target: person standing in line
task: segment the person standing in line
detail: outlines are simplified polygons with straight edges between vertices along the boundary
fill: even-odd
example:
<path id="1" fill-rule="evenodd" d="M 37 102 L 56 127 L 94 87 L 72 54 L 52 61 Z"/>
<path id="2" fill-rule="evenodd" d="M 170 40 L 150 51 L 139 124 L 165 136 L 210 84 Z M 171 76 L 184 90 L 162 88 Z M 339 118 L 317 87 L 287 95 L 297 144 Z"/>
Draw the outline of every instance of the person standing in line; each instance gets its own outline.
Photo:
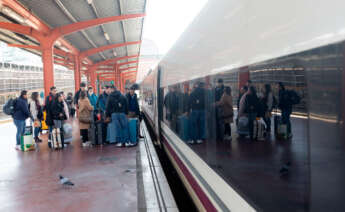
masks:
<path id="1" fill-rule="evenodd" d="M 203 82 L 199 82 L 196 88 L 191 92 L 189 100 L 190 102 L 190 107 L 191 111 L 190 115 L 191 127 L 191 140 L 188 142 L 191 144 L 197 143 L 200 144 L 205 140 L 205 132 L 206 124 L 205 120 L 206 118 L 205 109 L 205 105 L 206 91 L 204 87 L 204 83 Z"/>
<path id="2" fill-rule="evenodd" d="M 104 112 L 106 109 L 106 104 L 108 97 L 111 93 L 111 89 L 109 85 L 106 85 L 104 90 L 102 94 L 101 94 L 97 100 L 96 107 L 98 109 Z"/>
<path id="3" fill-rule="evenodd" d="M 256 93 L 256 89 L 252 86 L 250 86 L 246 96 L 245 97 L 245 106 L 244 113 L 248 115 L 249 133 L 251 141 L 252 139 L 253 141 L 254 125 L 254 121 L 256 118 L 258 114 L 259 110 L 259 100 Z"/>
<path id="4" fill-rule="evenodd" d="M 215 112 L 216 126 L 216 137 L 218 140 L 222 140 L 223 139 L 222 130 L 223 121 L 222 116 L 221 118 L 223 112 L 222 109 L 224 109 L 216 104 Z M 223 79 L 219 78 L 218 81 L 217 85 L 215 88 L 215 102 L 219 102 L 224 92 L 224 86 Z"/>
<path id="5" fill-rule="evenodd" d="M 140 114 L 138 101 L 137 96 L 135 92 L 134 88 L 130 88 L 129 92 L 126 95 L 127 100 L 128 104 L 128 117 L 131 118 L 138 118 Z"/>
<path id="6" fill-rule="evenodd" d="M 240 103 L 243 95 L 248 91 L 248 87 L 247 86 L 243 86 L 240 90 L 239 95 L 237 101 L 237 112 L 236 125 L 238 125 L 238 121 L 240 116 Z"/>
<path id="7" fill-rule="evenodd" d="M 264 95 L 262 100 L 264 104 L 264 109 L 265 113 L 264 114 L 264 118 L 263 118 L 265 122 L 267 128 L 267 132 L 270 133 L 271 131 L 271 119 L 273 107 L 274 98 L 272 92 L 271 87 L 269 84 L 265 84 Z"/>
<path id="8" fill-rule="evenodd" d="M 34 121 L 34 138 L 36 143 L 41 142 L 43 141 L 38 137 L 41 130 L 41 122 L 43 118 L 43 114 L 41 104 L 39 98 L 39 93 L 37 92 L 33 92 L 31 95 L 31 100 L 29 103 L 29 105 L 30 111 Z"/>
<path id="9" fill-rule="evenodd" d="M 223 139 L 228 140 L 232 140 L 231 133 L 231 123 L 233 123 L 233 114 L 234 116 L 233 110 L 233 106 L 231 92 L 231 88 L 227 86 L 227 87 L 224 88 L 224 92 L 220 100 L 221 101 L 216 102 L 216 105 L 222 107 L 222 113 L 220 117 L 223 119 L 224 123 L 225 131 L 224 130 L 225 138 Z"/>
<path id="10" fill-rule="evenodd" d="M 96 108 L 97 103 L 97 99 L 98 99 L 97 95 L 93 92 L 93 88 L 91 87 L 89 87 L 88 90 L 88 97 L 90 102 L 94 109 L 95 108 L 96 110 L 97 106 Z"/>
<path id="11" fill-rule="evenodd" d="M 14 107 L 13 120 L 15 125 L 17 129 L 16 138 L 16 150 L 20 150 L 21 138 L 23 136 L 25 129 L 25 120 L 30 117 L 33 119 L 31 114 L 29 110 L 27 98 L 27 92 L 28 91 L 24 90 L 22 91 L 21 92 L 20 97 L 16 99 L 16 102 Z"/>
<path id="12" fill-rule="evenodd" d="M 128 147 L 136 145 L 130 142 L 129 135 L 128 121 L 126 116 L 128 113 L 128 105 L 126 97 L 123 96 L 120 91 L 116 90 L 115 86 L 115 90 L 109 95 L 108 100 L 106 106 L 106 118 L 112 122 L 110 126 L 112 126 L 110 130 L 112 132 L 114 132 L 114 134 L 110 133 L 109 139 L 110 143 L 117 143 L 116 147 L 121 147 L 125 146 Z"/>
<path id="13" fill-rule="evenodd" d="M 54 122 L 53 124 L 52 109 L 52 104 L 55 99 L 57 90 L 55 86 L 53 86 L 50 88 L 50 92 L 48 96 L 47 96 L 45 100 L 45 104 L 44 109 L 46 113 L 46 119 L 45 121 L 48 127 L 49 127 L 49 131 L 48 142 L 51 141 L 51 131 L 52 133 Z"/>
<path id="14" fill-rule="evenodd" d="M 70 115 L 69 111 L 69 107 L 66 100 L 66 97 L 63 91 L 60 92 L 60 93 L 62 97 L 63 101 L 63 104 L 66 117 L 66 120 L 69 120 Z"/>
<path id="15" fill-rule="evenodd" d="M 52 110 L 52 115 L 54 126 L 54 128 L 59 129 L 60 129 L 60 136 L 61 140 L 62 148 L 64 148 L 64 138 L 63 123 L 67 118 L 64 106 L 64 102 L 62 93 L 58 93 L 52 104 L 51 108 Z"/>
<path id="16" fill-rule="evenodd" d="M 76 93 L 74 97 L 74 103 L 78 108 L 79 97 L 80 99 L 80 94 L 81 92 L 85 92 L 86 90 L 86 84 L 85 82 L 81 82 L 80 84 L 80 88 Z"/>
<path id="17" fill-rule="evenodd" d="M 66 104 L 67 102 L 70 117 L 72 117 L 73 119 L 75 112 L 75 108 L 73 100 L 73 94 L 70 92 L 69 92 L 66 99 Z"/>
<path id="18" fill-rule="evenodd" d="M 169 121 L 170 125 L 170 128 L 175 132 L 176 132 L 177 126 L 178 108 L 179 108 L 178 105 L 179 103 L 176 90 L 177 90 L 175 86 L 169 86 L 169 90 L 167 94 L 166 94 L 164 98 L 164 102 L 163 102 L 166 109 L 166 120 Z"/>
<path id="19" fill-rule="evenodd" d="M 94 108 L 92 107 L 85 91 L 81 91 L 83 92 L 80 92 L 80 98 L 78 103 L 79 107 L 79 121 L 80 133 L 82 137 L 82 146 L 85 146 L 83 147 L 90 145 L 91 143 L 92 142 L 88 141 L 88 131 L 90 127 L 91 113 Z"/>
<path id="20" fill-rule="evenodd" d="M 281 111 L 282 115 L 282 123 L 286 124 L 287 126 L 287 136 L 288 138 L 292 138 L 292 134 L 290 117 L 292 113 L 292 108 L 293 104 L 290 100 L 289 92 L 286 90 L 284 84 L 281 82 L 278 83 L 279 91 L 279 102 L 278 107 Z"/>

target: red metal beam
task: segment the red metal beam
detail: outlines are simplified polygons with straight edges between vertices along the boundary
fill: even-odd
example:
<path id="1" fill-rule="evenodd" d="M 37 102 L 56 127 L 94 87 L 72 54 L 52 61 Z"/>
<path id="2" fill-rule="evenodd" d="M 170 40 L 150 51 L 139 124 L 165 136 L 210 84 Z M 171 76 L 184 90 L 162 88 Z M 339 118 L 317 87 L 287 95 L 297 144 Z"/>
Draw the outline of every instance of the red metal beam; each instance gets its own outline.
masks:
<path id="1" fill-rule="evenodd" d="M 130 19 L 143 17 L 146 15 L 144 14 L 129 14 L 125 15 L 115 16 L 100 18 L 90 20 L 82 21 L 62 26 L 58 27 L 57 27 L 52 30 L 51 37 L 55 40 L 59 38 L 70 34 L 76 32 L 92 27 L 112 22 L 120 21 Z"/>
<path id="2" fill-rule="evenodd" d="M 0 0 L 0 4 L 2 4 L 2 6 L 6 6 L 10 8 L 18 14 L 22 16 L 25 20 L 29 22 L 29 25 L 39 32 L 45 34 L 45 35 L 50 34 L 50 27 L 48 26 L 38 18 L 34 15 L 16 0 Z M 59 39 L 62 45 L 66 47 L 70 50 L 72 54 L 77 54 L 79 53 L 78 49 L 73 46 L 67 41 L 63 39 Z"/>
<path id="3" fill-rule="evenodd" d="M 125 46 L 132 45 L 141 44 L 141 41 L 135 41 L 133 42 L 128 42 L 115 44 L 107 45 L 96 48 L 89 49 L 80 53 L 80 58 L 84 58 L 100 52 L 102 52 L 109 49 L 112 49 Z"/>
<path id="4" fill-rule="evenodd" d="M 134 73 L 137 73 L 137 70 L 135 70 L 133 71 L 123 72 L 121 73 L 122 75 Z"/>
<path id="5" fill-rule="evenodd" d="M 132 55 L 130 56 L 118 57 L 109 59 L 102 61 L 99 62 L 92 65 L 94 67 L 98 67 L 104 65 L 105 65 L 116 62 L 120 60 L 128 59 L 132 58 L 136 58 L 140 56 L 138 55 Z"/>
<path id="6" fill-rule="evenodd" d="M 117 64 L 119 68 L 120 67 L 125 65 L 134 64 L 138 64 L 139 62 L 139 60 L 135 60 L 137 61 L 131 61 Z"/>
<path id="7" fill-rule="evenodd" d="M 124 68 L 120 68 L 119 71 L 121 72 L 133 69 L 138 69 L 139 66 L 129 66 L 131 67 Z"/>
<path id="8" fill-rule="evenodd" d="M 25 48 L 39 50 L 37 51 L 42 51 L 41 47 L 39 46 L 28 45 L 16 44 L 8 44 L 9 48 L 10 47 Z M 73 55 L 69 53 L 59 49 L 55 48 L 54 49 L 53 48 L 54 54 L 65 57 L 69 58 L 70 60 L 74 60 Z"/>

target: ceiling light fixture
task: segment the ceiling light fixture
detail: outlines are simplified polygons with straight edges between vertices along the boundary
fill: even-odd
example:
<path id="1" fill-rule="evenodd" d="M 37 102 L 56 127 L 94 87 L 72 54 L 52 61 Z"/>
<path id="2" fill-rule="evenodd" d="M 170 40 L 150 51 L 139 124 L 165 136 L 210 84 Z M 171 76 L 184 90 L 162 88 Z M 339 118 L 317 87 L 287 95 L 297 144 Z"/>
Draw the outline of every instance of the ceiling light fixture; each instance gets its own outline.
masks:
<path id="1" fill-rule="evenodd" d="M 10 8 L 5 6 L 6 7 L 2 7 L 1 10 L 1 12 L 9 16 L 17 21 L 21 23 L 24 23 L 25 21 L 25 20 L 22 16 L 18 14 Z"/>
<path id="2" fill-rule="evenodd" d="M 104 33 L 104 35 L 107 41 L 108 40 L 109 42 L 110 38 L 109 35 L 107 34 L 109 33 Z"/>
<path id="3" fill-rule="evenodd" d="M 87 3 L 91 5 L 93 2 L 93 0 L 87 0 Z"/>
<path id="4" fill-rule="evenodd" d="M 70 52 L 69 49 L 63 46 L 62 45 L 61 49 L 66 52 Z"/>

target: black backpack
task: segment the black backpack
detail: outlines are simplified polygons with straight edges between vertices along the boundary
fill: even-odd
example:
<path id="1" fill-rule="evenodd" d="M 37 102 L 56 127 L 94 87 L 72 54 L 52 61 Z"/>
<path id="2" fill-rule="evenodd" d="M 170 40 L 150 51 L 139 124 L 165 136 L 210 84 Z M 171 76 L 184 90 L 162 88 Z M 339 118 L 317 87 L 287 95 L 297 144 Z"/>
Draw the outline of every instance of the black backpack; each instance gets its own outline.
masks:
<path id="1" fill-rule="evenodd" d="M 15 111 L 15 108 L 17 100 L 16 98 L 12 99 L 14 98 L 10 98 L 5 104 L 3 108 L 3 112 L 7 115 L 13 115 Z"/>
<path id="2" fill-rule="evenodd" d="M 296 91 L 292 90 L 289 90 L 288 92 L 289 102 L 293 105 L 299 104 L 301 100 L 300 96 L 298 95 Z"/>

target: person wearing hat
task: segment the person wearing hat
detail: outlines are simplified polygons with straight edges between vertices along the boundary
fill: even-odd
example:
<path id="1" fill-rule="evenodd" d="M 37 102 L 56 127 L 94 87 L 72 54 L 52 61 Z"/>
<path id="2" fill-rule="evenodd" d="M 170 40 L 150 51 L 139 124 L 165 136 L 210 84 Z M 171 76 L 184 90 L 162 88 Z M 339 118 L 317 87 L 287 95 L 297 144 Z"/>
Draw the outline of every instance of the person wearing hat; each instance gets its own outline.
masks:
<path id="1" fill-rule="evenodd" d="M 205 103 L 206 91 L 204 86 L 205 86 L 203 82 L 198 82 L 196 88 L 194 88 L 190 95 L 189 102 L 190 107 L 191 111 L 190 115 L 191 127 L 191 140 L 187 142 L 191 144 L 197 143 L 200 144 L 205 140 L 205 130 L 206 126 L 205 117 L 206 116 L 205 109 Z"/>
<path id="2" fill-rule="evenodd" d="M 78 102 L 80 97 L 80 93 L 83 91 L 86 92 L 86 84 L 85 82 L 81 82 L 80 84 L 80 88 L 76 93 L 74 97 L 74 104 L 78 106 Z"/>

